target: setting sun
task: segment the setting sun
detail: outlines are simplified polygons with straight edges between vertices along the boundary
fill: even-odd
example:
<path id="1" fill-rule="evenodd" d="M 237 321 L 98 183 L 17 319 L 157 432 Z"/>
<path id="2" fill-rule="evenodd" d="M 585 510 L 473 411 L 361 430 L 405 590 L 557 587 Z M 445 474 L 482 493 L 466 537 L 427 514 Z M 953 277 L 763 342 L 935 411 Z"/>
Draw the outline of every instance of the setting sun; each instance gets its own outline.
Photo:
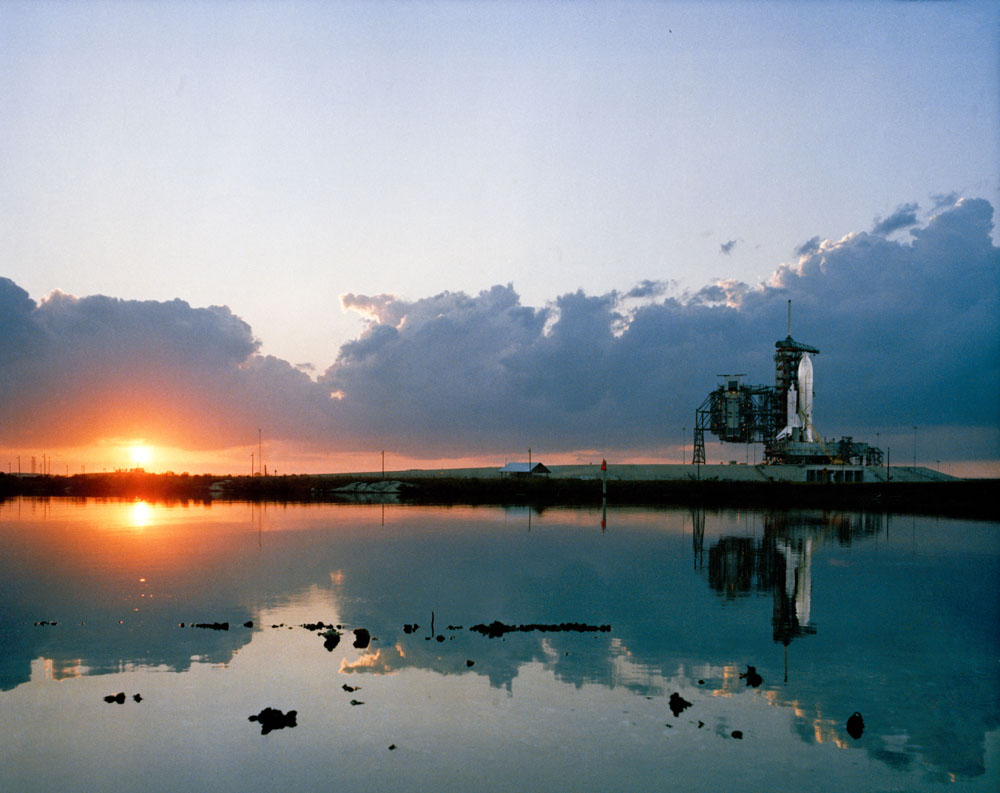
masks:
<path id="1" fill-rule="evenodd" d="M 153 458 L 153 450 L 150 446 L 142 444 L 133 444 L 130 448 L 131 459 L 134 467 L 147 467 Z"/>

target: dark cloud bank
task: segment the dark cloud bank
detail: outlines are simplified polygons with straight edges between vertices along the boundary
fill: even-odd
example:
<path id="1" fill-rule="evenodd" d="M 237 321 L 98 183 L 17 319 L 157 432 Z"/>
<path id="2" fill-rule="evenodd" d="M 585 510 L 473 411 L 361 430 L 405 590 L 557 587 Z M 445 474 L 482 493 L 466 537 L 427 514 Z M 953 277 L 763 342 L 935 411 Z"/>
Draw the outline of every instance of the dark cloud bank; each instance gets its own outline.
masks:
<path id="1" fill-rule="evenodd" d="M 834 242 L 813 238 L 796 250 L 797 262 L 780 266 L 767 286 L 725 281 L 682 296 L 667 282 L 646 281 L 630 291 L 591 297 L 581 292 L 565 294 L 543 309 L 523 306 L 512 286 L 495 286 L 475 296 L 448 292 L 415 301 L 347 294 L 342 303 L 371 317 L 365 333 L 342 347 L 334 364 L 315 379 L 284 360 L 260 355 L 250 327 L 224 307 L 194 308 L 179 300 L 163 303 L 55 294 L 37 304 L 11 280 L 0 278 L 0 446 L 74 445 L 131 434 L 190 448 L 218 448 L 249 443 L 259 426 L 270 436 L 333 451 L 383 447 L 414 456 L 485 455 L 532 446 L 547 453 L 578 450 L 656 451 L 675 443 L 720 372 L 746 372 L 752 382 L 773 382 L 773 342 L 786 333 L 786 300 L 793 300 L 793 336 L 823 350 L 816 362 L 816 417 L 819 430 L 828 435 L 896 428 L 965 428 L 953 457 L 998 458 L 1000 331 L 998 324 L 1000 251 L 991 241 L 993 208 L 985 199 L 961 200 L 918 227 L 915 205 L 905 205 L 873 228 Z M 910 227 L 908 241 L 888 240 L 887 232 Z"/>

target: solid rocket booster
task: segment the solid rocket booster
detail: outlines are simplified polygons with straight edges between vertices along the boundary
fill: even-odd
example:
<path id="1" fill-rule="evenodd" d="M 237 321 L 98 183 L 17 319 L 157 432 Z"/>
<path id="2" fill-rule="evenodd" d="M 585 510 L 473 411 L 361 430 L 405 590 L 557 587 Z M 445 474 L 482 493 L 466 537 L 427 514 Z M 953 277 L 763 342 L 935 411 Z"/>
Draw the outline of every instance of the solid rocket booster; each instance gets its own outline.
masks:
<path id="1" fill-rule="evenodd" d="M 807 442 L 814 442 L 813 423 L 813 367 L 809 353 L 804 353 L 799 363 L 798 370 L 798 396 L 799 408 L 798 413 L 805 431 L 804 435 Z"/>
<path id="2" fill-rule="evenodd" d="M 786 393 L 786 425 L 778 435 L 776 439 L 780 440 L 786 437 L 791 437 L 793 430 L 802 426 L 800 418 L 798 414 L 798 398 L 795 383 L 791 383 Z"/>

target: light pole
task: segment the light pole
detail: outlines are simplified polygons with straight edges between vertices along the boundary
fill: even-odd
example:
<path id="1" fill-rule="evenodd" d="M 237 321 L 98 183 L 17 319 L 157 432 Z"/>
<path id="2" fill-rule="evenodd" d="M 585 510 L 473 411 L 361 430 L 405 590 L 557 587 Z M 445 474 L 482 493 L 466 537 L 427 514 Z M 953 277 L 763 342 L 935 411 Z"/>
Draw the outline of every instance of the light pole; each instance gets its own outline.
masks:
<path id="1" fill-rule="evenodd" d="M 681 463 L 684 464 L 686 457 L 686 427 L 682 427 L 682 459 Z"/>
<path id="2" fill-rule="evenodd" d="M 916 447 L 917 431 L 918 427 L 915 425 L 912 427 L 913 431 L 913 466 L 916 467 Z"/>

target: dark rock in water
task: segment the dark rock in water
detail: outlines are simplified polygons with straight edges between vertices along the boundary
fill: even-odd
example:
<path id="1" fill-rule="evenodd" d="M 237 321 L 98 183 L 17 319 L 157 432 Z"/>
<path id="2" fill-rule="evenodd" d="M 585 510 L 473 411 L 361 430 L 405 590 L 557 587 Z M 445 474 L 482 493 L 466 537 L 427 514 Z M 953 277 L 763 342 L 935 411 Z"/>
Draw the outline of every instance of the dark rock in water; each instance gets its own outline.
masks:
<path id="1" fill-rule="evenodd" d="M 357 706 L 365 704 L 363 701 L 359 701 L 355 699 L 351 699 L 349 703 L 353 706 Z"/>
<path id="2" fill-rule="evenodd" d="M 315 623 L 310 623 L 302 624 L 301 627 L 311 631 L 318 631 L 326 629 L 331 629 L 335 627 L 331 624 L 327 624 L 322 621 L 319 621 Z"/>
<path id="3" fill-rule="evenodd" d="M 58 624 L 56 621 L 42 620 L 43 621 L 38 621 L 33 624 L 36 626 L 54 626 Z"/>
<path id="4" fill-rule="evenodd" d="M 329 651 L 331 651 L 337 647 L 340 641 L 341 633 L 334 628 L 330 628 L 320 635 L 322 635 L 324 639 L 324 647 Z"/>
<path id="5" fill-rule="evenodd" d="M 448 625 L 447 628 L 452 631 L 462 630 L 464 626 L 458 625 Z"/>
<path id="6" fill-rule="evenodd" d="M 739 677 L 742 679 L 746 679 L 746 686 L 758 687 L 762 684 L 763 680 L 762 676 L 758 674 L 754 666 L 747 665 L 747 673 L 741 673 Z"/>
<path id="7" fill-rule="evenodd" d="M 266 735 L 271 731 L 277 729 L 289 728 L 297 726 L 296 718 L 297 714 L 297 710 L 291 710 L 284 714 L 280 710 L 269 707 L 265 707 L 259 714 L 249 716 L 247 720 L 252 721 L 259 722 L 261 726 L 261 734 Z"/>
<path id="8" fill-rule="evenodd" d="M 743 733 L 739 730 L 735 730 L 731 732 L 731 736 L 735 739 L 741 740 L 743 737 Z"/>
<path id="9" fill-rule="evenodd" d="M 698 728 L 700 729 L 704 727 L 704 722 L 700 720 L 698 722 Z"/>
<path id="10" fill-rule="evenodd" d="M 680 716 L 678 715 L 693 704 L 680 696 L 679 693 L 675 692 L 671 696 L 669 700 L 669 706 L 672 712 L 675 717 Z"/>
<path id="11" fill-rule="evenodd" d="M 115 695 L 108 695 L 104 697 L 104 702 L 111 703 L 124 704 L 125 698 L 124 692 L 120 692 Z"/>
<path id="12" fill-rule="evenodd" d="M 133 699 L 136 703 L 140 703 L 142 701 L 143 697 L 138 693 L 137 693 L 133 695 Z"/>
<path id="13" fill-rule="evenodd" d="M 364 628 L 358 628 L 353 631 L 355 639 L 353 646 L 358 649 L 364 649 L 369 646 L 371 639 L 369 631 Z"/>
<path id="14" fill-rule="evenodd" d="M 419 624 L 404 624 L 403 629 L 404 633 L 408 634 L 412 634 L 419 628 Z"/>
<path id="15" fill-rule="evenodd" d="M 194 624 L 194 627 L 198 628 L 215 630 L 220 631 L 222 630 L 229 631 L 229 622 L 214 622 L 212 623 L 198 623 Z"/>
<path id="16" fill-rule="evenodd" d="M 862 717 L 859 712 L 855 712 L 848 719 L 846 723 L 846 728 L 849 735 L 856 740 L 860 738 L 864 730 L 865 725 Z"/>
<path id="17" fill-rule="evenodd" d="M 440 642 L 444 642 L 446 638 L 442 635 L 440 634 L 436 636 L 436 641 Z"/>
<path id="18" fill-rule="evenodd" d="M 475 662 L 472 660 L 466 660 L 466 665 L 467 667 L 471 667 L 473 666 Z"/>
<path id="19" fill-rule="evenodd" d="M 397 748 L 395 744 L 392 744 L 387 748 L 391 751 L 395 750 Z"/>
<path id="20" fill-rule="evenodd" d="M 342 685 L 342 689 L 347 692 L 354 692 L 360 689 L 360 686 L 352 686 L 345 684 Z"/>
<path id="21" fill-rule="evenodd" d="M 245 622 L 244 621 L 243 626 L 247 628 L 253 628 L 254 624 L 252 620 L 249 620 Z"/>
<path id="22" fill-rule="evenodd" d="M 698 682 L 699 685 L 705 685 L 705 680 L 703 679 L 699 679 Z"/>

